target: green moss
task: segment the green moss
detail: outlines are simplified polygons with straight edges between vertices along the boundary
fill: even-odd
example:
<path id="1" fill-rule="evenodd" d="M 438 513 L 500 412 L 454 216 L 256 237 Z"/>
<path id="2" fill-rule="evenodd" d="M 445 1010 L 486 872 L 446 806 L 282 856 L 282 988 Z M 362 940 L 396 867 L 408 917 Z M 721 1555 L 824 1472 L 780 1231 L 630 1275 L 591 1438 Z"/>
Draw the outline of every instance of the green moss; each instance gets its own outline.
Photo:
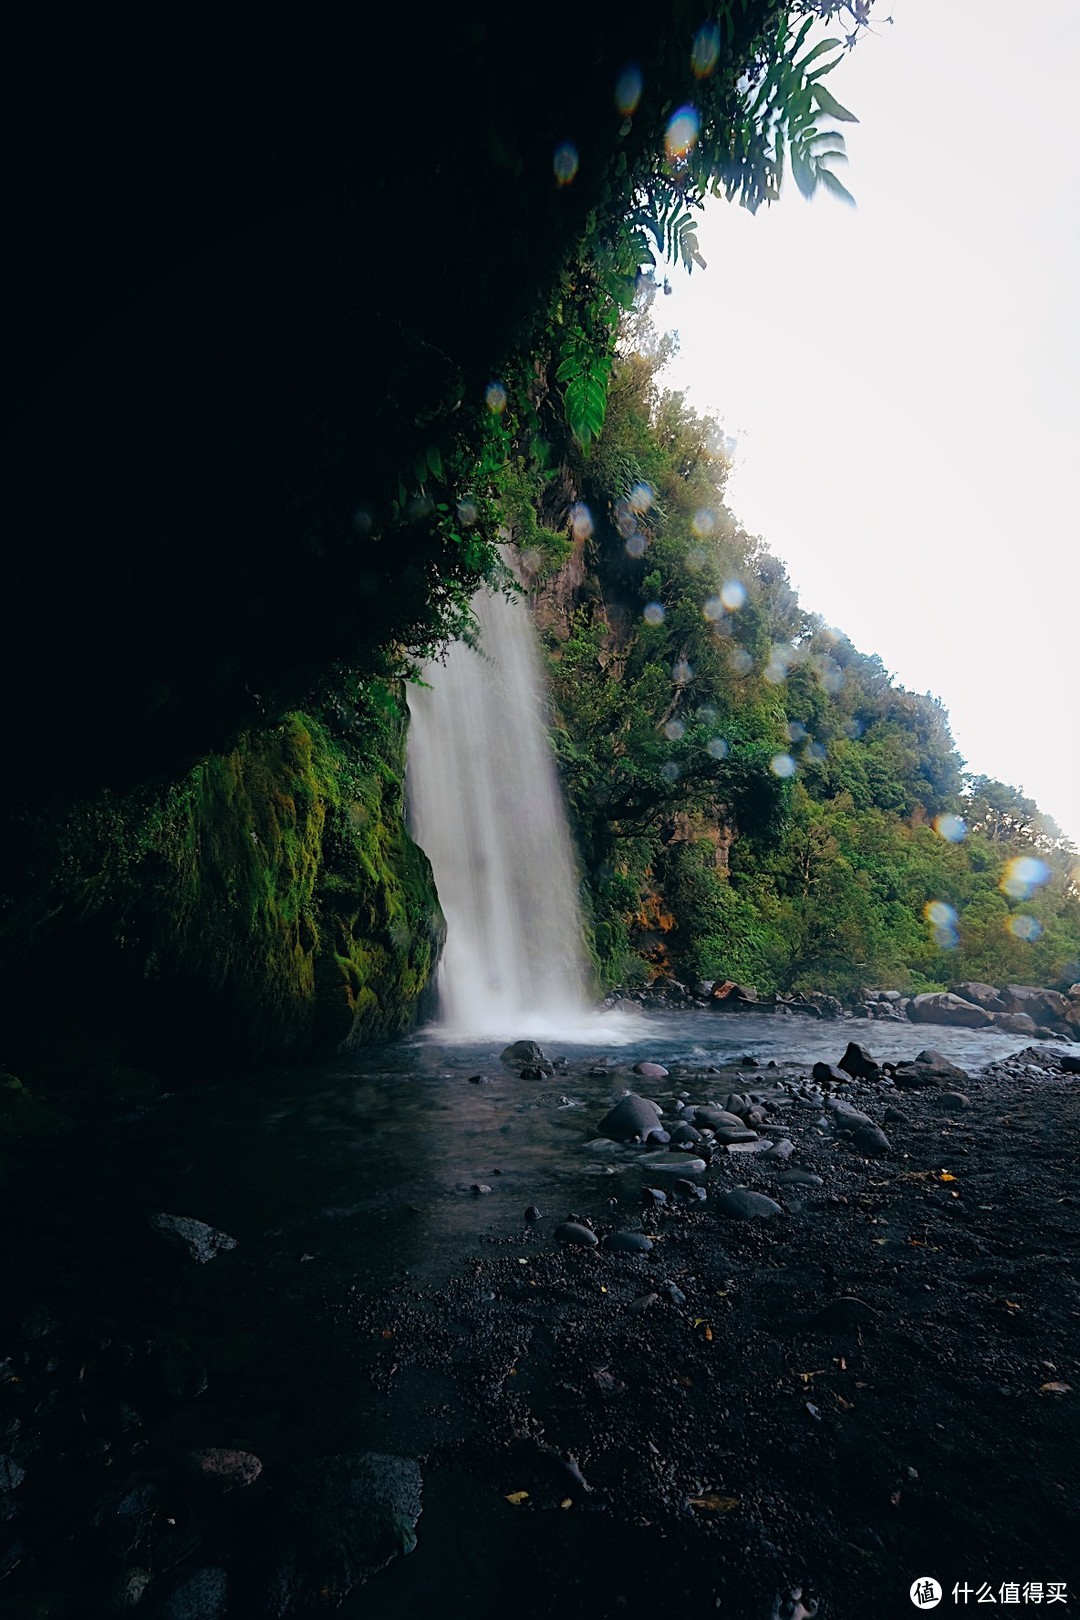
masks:
<path id="1" fill-rule="evenodd" d="M 100 795 L 41 833 L 34 881 L 40 908 L 29 929 L 37 955 L 55 969 L 64 956 L 79 964 L 75 995 L 101 1013 L 133 1017 L 172 1047 L 212 1042 L 217 1049 L 269 1056 L 400 1033 L 412 1022 L 436 964 L 445 931 L 428 862 L 409 837 L 404 816 L 405 706 L 399 687 L 371 682 L 325 713 L 294 713 L 272 728 L 244 735 L 230 752 L 209 756 L 182 780 L 145 795 Z"/>

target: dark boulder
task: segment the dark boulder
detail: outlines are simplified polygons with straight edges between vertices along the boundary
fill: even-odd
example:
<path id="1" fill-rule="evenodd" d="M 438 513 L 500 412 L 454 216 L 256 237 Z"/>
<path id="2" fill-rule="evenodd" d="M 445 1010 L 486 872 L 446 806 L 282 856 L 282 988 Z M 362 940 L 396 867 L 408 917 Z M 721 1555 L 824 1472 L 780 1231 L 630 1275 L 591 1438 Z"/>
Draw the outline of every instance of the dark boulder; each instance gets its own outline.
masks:
<path id="1" fill-rule="evenodd" d="M 660 1110 L 655 1103 L 634 1093 L 630 1093 L 618 1102 L 600 1122 L 597 1128 L 599 1134 L 614 1141 L 627 1142 L 640 1138 L 644 1142 L 651 1134 L 662 1130 Z"/>
<path id="2" fill-rule="evenodd" d="M 846 1051 L 837 1066 L 853 1078 L 875 1080 L 881 1078 L 881 1068 L 865 1047 L 855 1042 L 849 1042 Z"/>
<path id="3" fill-rule="evenodd" d="M 416 1543 L 415 1528 L 421 1512 L 422 1482 L 419 1466 L 413 1458 L 366 1452 L 325 1458 L 304 1470 L 285 1502 L 274 1535 L 276 1554 L 267 1587 L 264 1613 L 273 1620 L 310 1613 L 314 1607 L 337 1608 L 351 1592 L 398 1555 L 412 1551 Z"/>
<path id="4" fill-rule="evenodd" d="M 505 1047 L 501 1054 L 501 1061 L 510 1065 L 521 1063 L 531 1065 L 541 1065 L 547 1061 L 543 1050 L 537 1042 L 529 1040 L 519 1040 Z"/>

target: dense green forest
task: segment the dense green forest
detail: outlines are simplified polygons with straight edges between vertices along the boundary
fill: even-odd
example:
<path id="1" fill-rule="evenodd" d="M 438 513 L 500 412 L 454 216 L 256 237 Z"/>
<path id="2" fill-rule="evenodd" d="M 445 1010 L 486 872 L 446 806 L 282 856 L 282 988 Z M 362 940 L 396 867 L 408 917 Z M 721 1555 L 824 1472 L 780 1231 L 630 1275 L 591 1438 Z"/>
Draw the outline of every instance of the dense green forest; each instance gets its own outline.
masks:
<path id="1" fill-rule="evenodd" d="M 583 866 L 597 964 L 605 985 L 673 972 L 687 981 L 733 977 L 767 991 L 817 988 L 853 999 L 866 984 L 917 992 L 961 980 L 1072 983 L 1080 960 L 1080 870 L 1075 849 L 1029 799 L 1004 784 L 964 774 L 940 701 L 899 689 L 882 665 L 802 609 L 780 562 L 742 529 L 723 499 L 731 463 L 721 430 L 661 387 L 663 348 L 640 319 L 630 327 L 614 371 L 605 425 L 592 454 L 575 456 L 570 484 L 581 497 L 567 522 L 577 529 L 575 589 L 540 583 L 537 604 L 546 629 L 557 749 Z"/>

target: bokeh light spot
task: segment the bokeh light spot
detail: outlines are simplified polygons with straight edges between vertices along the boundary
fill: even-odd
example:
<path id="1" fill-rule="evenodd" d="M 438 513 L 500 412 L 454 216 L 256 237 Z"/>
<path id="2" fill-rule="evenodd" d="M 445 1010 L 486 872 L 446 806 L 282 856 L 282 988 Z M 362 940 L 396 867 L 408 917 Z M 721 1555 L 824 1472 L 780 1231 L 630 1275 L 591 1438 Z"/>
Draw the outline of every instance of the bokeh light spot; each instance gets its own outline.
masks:
<path id="1" fill-rule="evenodd" d="M 745 586 L 737 579 L 732 579 L 725 582 L 721 590 L 720 596 L 724 607 L 733 612 L 738 610 L 745 604 L 747 595 Z"/>
<path id="2" fill-rule="evenodd" d="M 557 182 L 560 187 L 568 185 L 572 182 L 578 172 L 579 164 L 579 157 L 577 149 L 570 141 L 559 144 L 554 154 L 553 165 L 555 175 Z"/>
<path id="3" fill-rule="evenodd" d="M 654 502 L 654 492 L 651 486 L 645 482 L 638 482 L 632 488 L 629 497 L 629 504 L 634 513 L 643 514 L 648 512 Z"/>
<path id="4" fill-rule="evenodd" d="M 633 63 L 622 70 L 616 82 L 615 95 L 615 102 L 618 109 L 626 118 L 636 111 L 643 90 L 643 81 L 640 69 Z"/>
<path id="5" fill-rule="evenodd" d="M 669 121 L 665 134 L 665 149 L 669 158 L 685 158 L 697 142 L 700 128 L 700 118 L 695 108 L 688 104 L 680 108 Z"/>
<path id="6" fill-rule="evenodd" d="M 485 402 L 489 410 L 494 414 L 500 414 L 505 410 L 507 403 L 507 393 L 505 387 L 500 382 L 492 382 L 485 391 Z"/>
<path id="7" fill-rule="evenodd" d="M 684 686 L 691 681 L 693 673 L 692 666 L 684 659 L 679 659 L 672 668 L 672 679 L 675 684 Z"/>
<path id="8" fill-rule="evenodd" d="M 674 761 L 668 761 L 662 766 L 661 771 L 662 776 L 669 782 L 673 782 L 677 780 L 680 774 L 679 766 Z"/>
<path id="9" fill-rule="evenodd" d="M 729 752 L 729 746 L 726 740 L 720 737 L 713 737 L 706 745 L 706 752 L 716 759 L 721 759 L 726 758 Z"/>
<path id="10" fill-rule="evenodd" d="M 639 532 L 629 536 L 625 543 L 625 550 L 628 556 L 636 560 L 643 556 L 647 548 L 647 541 L 644 535 Z"/>
<path id="11" fill-rule="evenodd" d="M 715 622 L 721 619 L 725 612 L 724 605 L 720 597 L 714 596 L 707 599 L 703 607 L 703 615 L 707 621 Z"/>
<path id="12" fill-rule="evenodd" d="M 710 22 L 703 25 L 698 31 L 694 39 L 691 57 L 691 68 L 697 78 L 705 78 L 715 69 L 720 49 L 720 33 L 716 22 Z"/>
<path id="13" fill-rule="evenodd" d="M 738 675 L 744 676 L 750 673 L 753 667 L 753 660 L 751 655 L 744 649 L 740 647 L 734 647 L 731 652 L 730 661 L 733 672 Z"/>
<path id="14" fill-rule="evenodd" d="M 1043 925 L 1031 915 L 1018 914 L 1009 918 L 1006 925 L 1009 932 L 1016 938 L 1026 942 L 1033 942 L 1039 938 L 1043 931 Z"/>
<path id="15" fill-rule="evenodd" d="M 711 508 L 703 507 L 696 512 L 692 520 L 691 525 L 694 534 L 700 538 L 705 538 L 714 534 L 717 526 L 716 514 Z"/>
<path id="16" fill-rule="evenodd" d="M 479 508 L 475 502 L 466 498 L 458 502 L 457 511 L 459 521 L 466 527 L 472 527 L 479 519 Z"/>
<path id="17" fill-rule="evenodd" d="M 1036 889 L 1045 883 L 1049 876 L 1049 869 L 1045 862 L 1035 857 L 1023 856 L 1014 858 L 1007 863 L 999 886 L 1003 892 L 1011 898 L 1022 899 L 1030 898 Z"/>
<path id="18" fill-rule="evenodd" d="M 587 539 L 593 532 L 593 524 L 592 515 L 586 503 L 577 503 L 571 508 L 570 515 L 571 529 L 575 540 Z"/>
<path id="19" fill-rule="evenodd" d="M 771 758 L 770 769 L 774 775 L 781 779 L 787 779 L 793 777 L 797 770 L 797 763 L 789 753 L 778 753 Z"/>
<path id="20" fill-rule="evenodd" d="M 966 823 L 961 816 L 953 814 L 942 814 L 935 818 L 933 825 L 936 832 L 944 839 L 952 843 L 959 843 L 966 837 L 967 829 Z"/>
<path id="21" fill-rule="evenodd" d="M 644 609 L 643 617 L 648 625 L 657 626 L 664 622 L 665 611 L 662 605 L 656 602 L 651 602 Z"/>
<path id="22" fill-rule="evenodd" d="M 666 737 L 671 741 L 677 741 L 684 735 L 685 729 L 684 723 L 676 719 L 672 719 L 667 722 L 663 728 Z"/>
<path id="23" fill-rule="evenodd" d="M 789 721 L 787 728 L 788 739 L 791 743 L 796 744 L 804 740 L 807 734 L 804 726 L 799 721 Z"/>

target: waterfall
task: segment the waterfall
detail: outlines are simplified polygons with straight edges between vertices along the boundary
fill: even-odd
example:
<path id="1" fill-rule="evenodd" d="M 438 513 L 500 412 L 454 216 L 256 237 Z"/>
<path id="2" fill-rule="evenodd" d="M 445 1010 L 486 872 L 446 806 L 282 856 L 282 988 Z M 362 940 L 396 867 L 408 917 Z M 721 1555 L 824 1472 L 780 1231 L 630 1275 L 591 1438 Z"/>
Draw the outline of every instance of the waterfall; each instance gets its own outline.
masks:
<path id="1" fill-rule="evenodd" d="M 443 663 L 431 663 L 422 674 L 428 687 L 411 687 L 407 783 L 410 821 L 415 838 L 430 859 L 447 924 L 447 938 L 438 977 L 440 1015 L 449 1034 L 513 1037 L 561 1032 L 586 1017 L 586 979 L 573 852 L 555 766 L 545 728 L 543 687 L 531 617 L 525 602 L 484 591 L 472 602 L 480 633 L 480 651 L 455 642 Z"/>

